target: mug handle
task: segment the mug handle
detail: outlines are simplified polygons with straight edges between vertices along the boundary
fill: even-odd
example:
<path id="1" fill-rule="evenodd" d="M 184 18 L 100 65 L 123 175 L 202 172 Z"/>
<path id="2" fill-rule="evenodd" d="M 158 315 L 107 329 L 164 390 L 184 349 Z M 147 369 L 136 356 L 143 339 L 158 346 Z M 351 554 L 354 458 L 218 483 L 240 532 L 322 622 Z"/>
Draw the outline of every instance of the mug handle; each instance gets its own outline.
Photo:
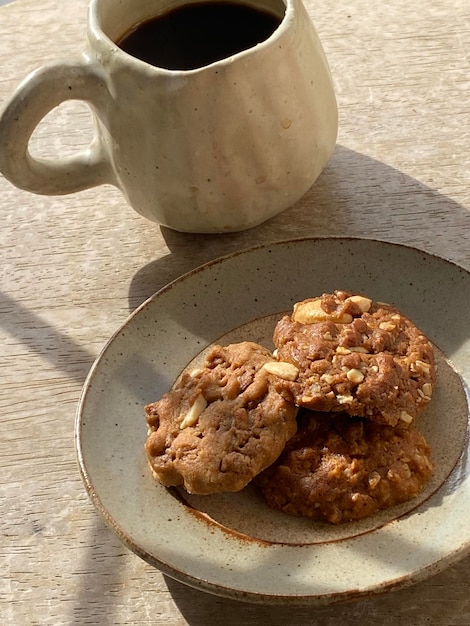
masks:
<path id="1" fill-rule="evenodd" d="M 88 103 L 92 109 L 99 109 L 109 94 L 99 66 L 90 62 L 84 56 L 84 60 L 60 62 L 48 65 L 33 71 L 21 82 L 0 116 L 0 170 L 5 177 L 17 187 L 34 193 L 46 195 L 60 195 L 74 192 L 105 183 L 115 184 L 114 177 L 108 155 L 99 136 L 96 132 L 89 146 L 70 157 L 49 159 L 37 158 L 31 155 L 28 148 L 31 135 L 41 120 L 55 107 L 68 100 L 82 100 Z"/>

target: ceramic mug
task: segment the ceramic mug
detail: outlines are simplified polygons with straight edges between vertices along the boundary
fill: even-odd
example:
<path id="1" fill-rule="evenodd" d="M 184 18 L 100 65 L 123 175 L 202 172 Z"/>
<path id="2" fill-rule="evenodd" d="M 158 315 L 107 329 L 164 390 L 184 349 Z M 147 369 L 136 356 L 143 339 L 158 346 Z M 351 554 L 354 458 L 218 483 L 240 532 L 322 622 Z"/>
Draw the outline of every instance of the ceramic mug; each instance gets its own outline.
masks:
<path id="1" fill-rule="evenodd" d="M 104 183 L 119 187 L 131 206 L 140 214 L 157 223 L 182 232 L 219 233 L 246 230 L 283 211 L 301 197 L 316 180 L 334 150 L 337 133 L 337 106 L 329 67 L 316 31 L 301 0 L 242 0 L 247 5 L 276 14 L 280 20 L 279 26 L 261 43 L 223 59 L 192 70 L 172 70 L 153 66 L 123 51 L 116 42 L 135 25 L 184 4 L 189 0 L 91 0 L 88 16 L 88 44 L 84 53 L 75 60 L 59 61 L 34 71 L 20 84 L 3 110 L 0 120 L 0 170 L 15 186 L 38 194 L 55 195 L 71 193 Z M 95 122 L 94 138 L 88 147 L 67 158 L 39 159 L 28 153 L 29 140 L 36 126 L 49 111 L 66 100 L 83 100 L 90 106 Z"/>

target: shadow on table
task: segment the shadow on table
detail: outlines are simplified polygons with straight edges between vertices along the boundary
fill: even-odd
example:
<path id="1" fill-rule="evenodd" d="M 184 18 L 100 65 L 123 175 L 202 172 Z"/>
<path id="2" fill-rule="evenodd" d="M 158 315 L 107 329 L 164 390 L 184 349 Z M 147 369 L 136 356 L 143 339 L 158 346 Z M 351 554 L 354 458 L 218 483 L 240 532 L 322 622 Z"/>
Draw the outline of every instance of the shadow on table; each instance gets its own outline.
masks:
<path id="1" fill-rule="evenodd" d="M 209 626 L 213 624 L 222 624 L 226 626 L 328 626 L 358 626 L 396 626 L 402 623 L 408 626 L 442 626 L 442 624 L 460 626 L 470 623 L 470 601 L 468 597 L 468 589 L 463 582 L 469 580 L 470 560 L 467 559 L 426 581 L 407 588 L 364 599 L 315 607 L 255 605 L 217 597 L 186 586 L 166 576 L 166 583 L 175 603 L 189 626 Z"/>
<path id="2" fill-rule="evenodd" d="M 0 292 L 0 311 L 8 311 L 8 315 L 2 315 L 0 319 L 0 328 L 6 333 L 16 338 L 32 352 L 37 354 L 49 361 L 50 365 L 59 368 L 64 373 L 82 383 L 86 376 L 95 357 L 92 353 L 84 349 L 59 329 L 51 325 L 39 315 L 18 301 L 13 299 L 6 294 Z"/>
<path id="3" fill-rule="evenodd" d="M 162 227 L 161 231 L 171 254 L 144 266 L 133 278 L 129 292 L 129 307 L 132 311 L 142 302 L 170 281 L 201 264 L 223 255 L 263 243 L 279 241 L 298 237 L 351 236 L 406 243 L 444 257 L 451 248 L 454 261 L 469 267 L 470 247 L 469 240 L 464 237 L 464 232 L 470 232 L 470 210 L 424 185 L 415 179 L 383 163 L 339 145 L 329 164 L 316 183 L 302 199 L 289 209 L 265 223 L 246 232 L 212 236 L 180 233 Z M 396 228 L 401 233 L 397 237 Z"/>

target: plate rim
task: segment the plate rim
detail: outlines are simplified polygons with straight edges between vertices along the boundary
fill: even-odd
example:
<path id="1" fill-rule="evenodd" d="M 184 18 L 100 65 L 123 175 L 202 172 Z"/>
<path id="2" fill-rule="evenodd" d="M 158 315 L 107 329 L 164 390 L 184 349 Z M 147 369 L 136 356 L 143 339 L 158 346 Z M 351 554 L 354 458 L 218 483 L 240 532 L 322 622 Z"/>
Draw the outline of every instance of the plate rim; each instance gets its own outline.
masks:
<path id="1" fill-rule="evenodd" d="M 253 592 L 224 586 L 203 578 L 196 577 L 178 568 L 135 544 L 125 531 L 104 506 L 95 488 L 86 466 L 80 438 L 82 426 L 81 421 L 86 401 L 91 392 L 93 379 L 111 345 L 127 326 L 145 309 L 154 301 L 178 283 L 183 283 L 191 277 L 215 265 L 221 264 L 229 259 L 243 255 L 255 253 L 260 250 L 299 243 L 308 243 L 313 245 L 317 242 L 336 241 L 379 244 L 392 248 L 398 248 L 420 253 L 452 266 L 455 270 L 462 271 L 470 277 L 470 270 L 449 258 L 410 244 L 368 237 L 346 236 L 305 236 L 303 237 L 281 239 L 239 249 L 207 261 L 181 274 L 164 285 L 135 308 L 119 325 L 102 346 L 89 370 L 82 387 L 76 411 L 74 440 L 79 472 L 90 500 L 107 525 L 131 551 L 166 575 L 194 588 L 223 597 L 264 604 L 324 605 L 339 601 L 376 595 L 415 584 L 443 570 L 451 564 L 470 554 L 470 535 L 466 547 L 457 547 L 438 560 L 400 578 L 367 588 L 321 594 L 278 594 L 274 595 L 257 591 Z M 469 433 L 467 429 L 464 451 L 469 449 Z M 463 380 L 468 388 L 468 381 Z"/>

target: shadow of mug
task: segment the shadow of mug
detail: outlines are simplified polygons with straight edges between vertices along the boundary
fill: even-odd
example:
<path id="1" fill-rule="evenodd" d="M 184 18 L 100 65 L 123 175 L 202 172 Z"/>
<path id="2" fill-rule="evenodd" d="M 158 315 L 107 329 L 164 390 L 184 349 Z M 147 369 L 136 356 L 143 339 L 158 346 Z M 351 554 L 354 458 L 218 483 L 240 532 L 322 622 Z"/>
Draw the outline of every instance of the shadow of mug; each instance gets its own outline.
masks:
<path id="1" fill-rule="evenodd" d="M 404 243 L 447 258 L 451 249 L 453 261 L 470 269 L 469 241 L 461 235 L 463 231 L 470 231 L 470 212 L 464 207 L 402 172 L 374 159 L 338 144 L 330 162 L 318 180 L 300 200 L 287 210 L 259 226 L 244 232 L 221 235 L 182 234 L 166 228 L 160 229 L 171 254 L 143 266 L 133 277 L 129 291 L 129 309 L 133 310 L 142 302 L 170 281 L 199 265 L 218 257 L 256 245 L 300 237 L 352 236 Z M 150 232 L 141 243 L 146 249 L 153 244 Z"/>

